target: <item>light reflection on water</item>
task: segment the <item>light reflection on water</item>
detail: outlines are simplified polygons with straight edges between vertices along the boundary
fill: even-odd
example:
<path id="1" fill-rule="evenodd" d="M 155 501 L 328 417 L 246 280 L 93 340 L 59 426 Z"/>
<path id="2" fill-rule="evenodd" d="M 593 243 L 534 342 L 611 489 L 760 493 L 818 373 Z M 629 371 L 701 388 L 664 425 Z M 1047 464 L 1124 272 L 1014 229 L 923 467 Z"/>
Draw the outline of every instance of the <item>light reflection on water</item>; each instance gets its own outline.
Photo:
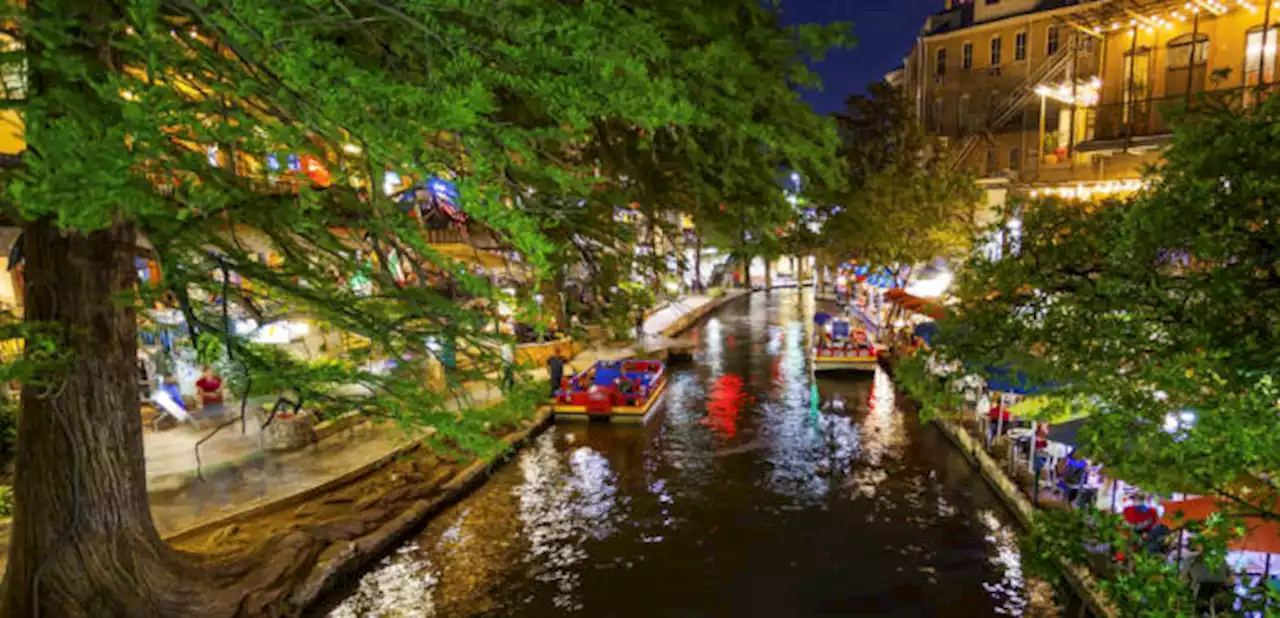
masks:
<path id="1" fill-rule="evenodd" d="M 545 434 L 471 497 L 439 516 L 415 541 L 365 575 L 332 615 L 344 618 L 363 616 L 740 616 L 751 615 L 964 616 L 1029 615 L 1015 539 L 1005 517 L 978 478 L 947 445 L 897 409 L 888 375 L 812 379 L 807 357 L 812 299 L 791 293 L 738 301 L 700 327 L 695 365 L 674 370 L 664 413 L 643 426 L 560 425 Z"/>

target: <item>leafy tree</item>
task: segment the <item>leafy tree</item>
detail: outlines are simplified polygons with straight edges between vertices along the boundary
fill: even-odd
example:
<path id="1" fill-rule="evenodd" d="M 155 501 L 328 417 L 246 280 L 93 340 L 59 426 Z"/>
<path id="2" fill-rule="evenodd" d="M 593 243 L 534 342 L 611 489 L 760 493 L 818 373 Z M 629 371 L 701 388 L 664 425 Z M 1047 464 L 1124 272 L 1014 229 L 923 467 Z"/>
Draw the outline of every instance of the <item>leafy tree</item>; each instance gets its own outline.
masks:
<path id="1" fill-rule="evenodd" d="M 849 177 L 843 189 L 825 195 L 827 221 L 824 227 L 824 249 L 830 262 L 852 256 L 870 264 L 911 266 L 938 258 L 963 256 L 972 237 L 981 193 L 967 173 L 949 170 L 942 148 L 924 133 L 904 92 L 884 82 L 871 85 L 865 95 L 850 96 L 844 113 L 836 115 Z"/>
<path id="2" fill-rule="evenodd" d="M 1056 398 L 1091 397 L 1101 407 L 1082 431 L 1084 453 L 1107 466 L 1110 474 L 1164 496 L 1174 492 L 1214 497 L 1223 507 L 1223 519 L 1206 522 L 1199 541 L 1208 556 L 1220 558 L 1226 543 L 1241 531 L 1241 517 L 1280 521 L 1280 439 L 1277 406 L 1280 394 L 1275 350 L 1280 336 L 1280 267 L 1276 221 L 1280 216 L 1280 184 L 1272 172 L 1280 162 L 1273 142 L 1280 101 L 1272 98 L 1244 111 L 1210 97 L 1179 117 L 1173 141 L 1150 176 L 1152 187 L 1129 200 L 1085 205 L 1048 199 L 1019 206 L 1022 231 L 1003 260 L 974 254 L 959 279 L 960 316 L 943 322 L 936 351 L 944 361 L 964 360 L 979 366 L 1010 363 L 1040 381 L 1060 383 Z M 1127 568 L 1107 574 L 1105 585 L 1123 616 L 1199 616 L 1175 567 L 1160 557 L 1138 552 Z M 1082 530 L 1100 533 L 1116 522 L 1079 512 L 1056 516 L 1037 533 L 1034 549 L 1082 561 Z M 1194 411 L 1193 424 L 1178 421 L 1183 411 Z M 916 390 L 931 390 L 926 380 L 916 380 Z"/>
<path id="3" fill-rule="evenodd" d="M 294 613 L 286 583 L 313 565 L 320 544 L 300 530 L 272 540 L 256 555 L 213 559 L 176 552 L 159 539 L 148 509 L 134 364 L 139 314 L 158 304 L 179 309 L 199 341 L 219 340 L 243 390 L 286 388 L 316 411 L 355 411 L 440 428 L 439 439 L 481 453 L 498 446 L 475 420 L 445 411 L 447 395 L 421 386 L 439 338 L 459 337 L 459 347 L 478 351 L 470 378 L 495 370 L 501 339 L 487 330 L 493 308 L 503 295 L 466 267 L 433 249 L 417 220 L 379 190 L 384 171 L 419 180 L 438 175 L 456 179 L 465 208 L 521 255 L 526 268 L 543 273 L 587 226 L 608 225 L 594 157 L 580 154 L 611 142 L 613 127 L 644 136 L 672 134 L 671 141 L 638 140 L 634 149 L 658 148 L 695 163 L 698 204 L 726 196 L 758 196 L 779 160 L 806 169 L 829 160 L 828 123 L 805 112 L 786 82 L 804 74 L 795 55 L 837 40 L 832 35 L 803 29 L 783 37 L 774 12 L 753 2 L 705 3 L 703 14 L 682 3 L 516 1 L 494 6 L 445 0 L 357 0 L 349 2 L 32 0 L 9 5 L 7 22 L 24 43 L 31 84 L 23 107 L 28 151 L 3 177 L 7 215 L 23 225 L 27 290 L 24 360 L 7 366 L 4 376 L 22 379 L 14 521 L 2 614 L 67 616 L 274 615 Z M 308 363 L 246 340 L 232 326 L 241 317 L 263 324 L 299 313 L 370 342 L 366 352 L 337 362 Z M 133 259 L 147 250 L 165 272 L 160 286 L 139 285 Z M 365 359 L 398 359 L 387 374 L 366 370 Z M 282 256 L 277 264 L 257 258 L 265 249 Z M 659 191 L 650 176 L 635 191 Z M 585 195 L 591 216 L 574 216 Z M 457 291 L 483 302 L 456 304 Z"/>

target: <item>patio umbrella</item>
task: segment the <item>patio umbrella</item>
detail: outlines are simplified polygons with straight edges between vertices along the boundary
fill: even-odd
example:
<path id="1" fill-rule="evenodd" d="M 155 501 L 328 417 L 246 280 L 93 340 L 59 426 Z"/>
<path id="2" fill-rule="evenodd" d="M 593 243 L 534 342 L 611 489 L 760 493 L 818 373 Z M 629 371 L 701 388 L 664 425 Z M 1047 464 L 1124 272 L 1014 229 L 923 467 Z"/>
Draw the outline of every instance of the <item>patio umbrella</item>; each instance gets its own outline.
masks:
<path id="1" fill-rule="evenodd" d="M 1228 544 L 1232 549 L 1270 554 L 1280 554 L 1280 523 L 1270 521 L 1257 517 L 1245 517 L 1241 520 L 1245 533 L 1242 537 L 1233 540 Z M 1180 515 L 1183 521 L 1197 521 L 1204 520 L 1217 511 L 1226 503 L 1229 509 L 1235 506 L 1209 496 L 1202 496 L 1185 500 L 1164 502 L 1165 514 L 1163 521 L 1171 527 L 1177 527 Z M 1279 502 L 1272 508 L 1280 508 Z"/>
<path id="2" fill-rule="evenodd" d="M 1090 401 L 1078 399 L 1065 401 L 1057 400 L 1041 395 L 1027 397 L 1011 408 L 1010 412 L 1017 417 L 1055 424 L 1078 420 L 1091 415 L 1097 411 L 1097 405 Z"/>
<path id="3" fill-rule="evenodd" d="M 936 335 L 938 328 L 936 322 L 926 322 L 917 325 L 914 327 L 913 332 L 914 336 L 920 338 L 928 345 L 932 346 L 932 338 Z"/>
<path id="4" fill-rule="evenodd" d="M 1079 444 L 1079 435 L 1080 429 L 1084 426 L 1088 419 L 1082 418 L 1075 420 L 1051 425 L 1050 429 L 1047 436 L 1047 440 L 1064 444 L 1072 448 L 1078 448 Z"/>

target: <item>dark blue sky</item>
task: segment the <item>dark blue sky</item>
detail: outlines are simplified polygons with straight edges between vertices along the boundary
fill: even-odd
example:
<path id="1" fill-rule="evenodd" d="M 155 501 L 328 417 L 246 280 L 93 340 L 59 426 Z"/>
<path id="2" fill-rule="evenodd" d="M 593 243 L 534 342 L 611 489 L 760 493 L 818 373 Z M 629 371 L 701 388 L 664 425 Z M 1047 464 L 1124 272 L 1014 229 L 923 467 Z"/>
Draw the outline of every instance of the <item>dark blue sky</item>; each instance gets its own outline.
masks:
<path id="1" fill-rule="evenodd" d="M 885 74 L 900 64 L 912 46 L 926 17 L 941 10 L 944 0 L 782 0 L 784 18 L 788 23 L 852 21 L 859 41 L 855 49 L 829 54 L 824 62 L 813 66 L 825 82 L 823 92 L 806 92 L 805 99 L 821 113 L 842 109 L 844 100 L 848 95 L 863 92 L 867 85 L 882 79 Z"/>

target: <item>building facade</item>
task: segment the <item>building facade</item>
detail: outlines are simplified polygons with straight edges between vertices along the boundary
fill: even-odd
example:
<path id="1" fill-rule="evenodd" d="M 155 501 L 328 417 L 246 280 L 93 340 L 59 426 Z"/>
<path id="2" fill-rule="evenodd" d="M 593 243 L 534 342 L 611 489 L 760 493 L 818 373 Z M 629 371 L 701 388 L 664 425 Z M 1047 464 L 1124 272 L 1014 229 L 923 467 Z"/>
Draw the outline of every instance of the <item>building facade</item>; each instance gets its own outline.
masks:
<path id="1" fill-rule="evenodd" d="M 1170 118 L 1173 110 L 1214 100 L 1245 109 L 1274 88 L 1280 30 L 1280 1 L 1263 0 L 947 0 L 942 11 L 928 19 L 905 66 L 903 82 L 927 131 L 948 144 L 955 167 L 973 171 L 987 190 L 991 205 L 1000 205 L 1011 195 L 1049 194 L 1082 199 L 1133 191 L 1140 187 L 1144 167 L 1159 160 L 1160 150 L 1171 138 Z"/>

